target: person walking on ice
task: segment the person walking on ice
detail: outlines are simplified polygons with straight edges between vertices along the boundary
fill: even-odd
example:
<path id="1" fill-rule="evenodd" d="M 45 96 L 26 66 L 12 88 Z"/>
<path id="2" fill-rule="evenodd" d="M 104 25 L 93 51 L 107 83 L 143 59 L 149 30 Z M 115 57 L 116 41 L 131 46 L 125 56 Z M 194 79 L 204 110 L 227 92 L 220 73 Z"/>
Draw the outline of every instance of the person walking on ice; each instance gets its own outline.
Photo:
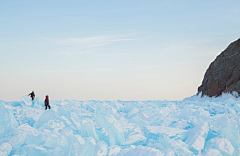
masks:
<path id="1" fill-rule="evenodd" d="M 27 95 L 30 96 L 32 98 L 32 102 L 34 100 L 35 96 L 35 94 L 33 90 L 32 92 Z"/>
<path id="2" fill-rule="evenodd" d="M 47 106 L 50 110 L 51 108 L 49 104 L 49 100 L 48 95 L 46 95 L 45 104 L 45 110 L 47 110 Z"/>

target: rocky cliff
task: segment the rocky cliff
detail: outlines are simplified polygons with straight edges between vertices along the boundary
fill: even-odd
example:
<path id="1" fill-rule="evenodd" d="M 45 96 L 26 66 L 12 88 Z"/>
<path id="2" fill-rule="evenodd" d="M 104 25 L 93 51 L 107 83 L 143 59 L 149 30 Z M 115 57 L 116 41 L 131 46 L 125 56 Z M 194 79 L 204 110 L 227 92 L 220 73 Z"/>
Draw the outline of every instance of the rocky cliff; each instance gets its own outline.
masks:
<path id="1" fill-rule="evenodd" d="M 198 87 L 198 93 L 202 92 L 202 96 L 205 95 L 209 96 L 209 97 L 222 95 L 221 94 L 224 92 L 228 92 L 233 93 L 234 91 L 238 92 L 239 95 L 240 93 L 240 39 L 237 40 L 232 43 L 219 55 L 217 57 L 210 65 L 205 74 L 201 86 Z"/>

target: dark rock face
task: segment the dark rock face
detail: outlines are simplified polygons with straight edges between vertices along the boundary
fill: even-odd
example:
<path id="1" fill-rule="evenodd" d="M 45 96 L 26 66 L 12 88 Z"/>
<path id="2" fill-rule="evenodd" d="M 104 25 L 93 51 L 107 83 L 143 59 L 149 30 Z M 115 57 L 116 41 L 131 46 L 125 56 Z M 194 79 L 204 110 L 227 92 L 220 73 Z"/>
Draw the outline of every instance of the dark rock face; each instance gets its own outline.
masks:
<path id="1" fill-rule="evenodd" d="M 201 86 L 198 87 L 198 93 L 202 92 L 202 96 L 205 95 L 209 96 L 209 97 L 222 95 L 221 94 L 224 92 L 228 92 L 233 93 L 234 91 L 240 94 L 240 39 L 237 40 L 232 43 L 219 55 L 217 57 L 210 65 L 206 72 L 203 80 Z"/>

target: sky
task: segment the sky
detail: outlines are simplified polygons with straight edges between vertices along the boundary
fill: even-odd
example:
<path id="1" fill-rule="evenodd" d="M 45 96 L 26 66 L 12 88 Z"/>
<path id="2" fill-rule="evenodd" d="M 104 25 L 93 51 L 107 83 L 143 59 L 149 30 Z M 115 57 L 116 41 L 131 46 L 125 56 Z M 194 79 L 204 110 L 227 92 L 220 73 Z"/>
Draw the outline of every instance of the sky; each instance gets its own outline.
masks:
<path id="1" fill-rule="evenodd" d="M 2 0 L 0 7 L 0 71 L 1 75 L 0 82 L 0 100 L 9 101 L 20 101 L 21 97 L 28 94 L 33 90 L 42 101 L 47 94 L 51 100 L 171 100 L 181 100 L 197 93 L 197 89 L 201 84 L 205 72 L 212 61 L 232 42 L 240 38 L 240 0 L 228 0 L 211 1 L 205 0 L 200 1 L 180 0 L 160 0 L 138 1 L 134 0 L 110 1 L 105 0 L 99 1 L 68 1 L 58 0 L 46 1 L 14 0 L 8 1 Z"/>

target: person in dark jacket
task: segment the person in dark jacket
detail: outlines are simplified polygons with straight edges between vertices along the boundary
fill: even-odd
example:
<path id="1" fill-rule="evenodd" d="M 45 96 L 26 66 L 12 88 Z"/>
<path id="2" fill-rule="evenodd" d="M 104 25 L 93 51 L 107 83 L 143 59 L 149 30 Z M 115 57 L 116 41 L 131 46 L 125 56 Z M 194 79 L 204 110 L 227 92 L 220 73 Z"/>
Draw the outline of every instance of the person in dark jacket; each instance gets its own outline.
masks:
<path id="1" fill-rule="evenodd" d="M 32 98 L 32 102 L 34 100 L 35 96 L 35 94 L 33 90 L 32 92 L 27 95 L 30 96 Z"/>
<path id="2" fill-rule="evenodd" d="M 48 95 L 46 95 L 45 104 L 45 110 L 47 110 L 47 106 L 50 110 L 51 108 L 49 104 L 49 100 Z"/>

